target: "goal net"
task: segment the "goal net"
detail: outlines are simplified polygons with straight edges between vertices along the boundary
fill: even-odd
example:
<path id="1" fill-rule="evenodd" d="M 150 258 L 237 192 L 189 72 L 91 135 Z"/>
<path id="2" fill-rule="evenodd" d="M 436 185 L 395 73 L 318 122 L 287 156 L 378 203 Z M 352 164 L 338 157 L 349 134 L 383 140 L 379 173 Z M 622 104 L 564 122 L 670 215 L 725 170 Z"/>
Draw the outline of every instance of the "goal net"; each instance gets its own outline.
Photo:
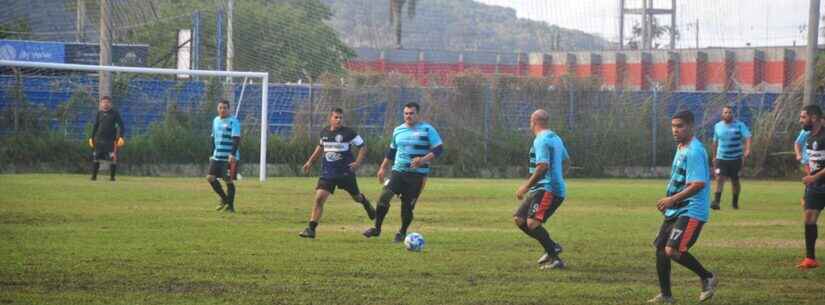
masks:
<path id="1" fill-rule="evenodd" d="M 268 104 L 269 78 L 268 73 L 256 72 L 193 70 L 107 66 L 0 60 L 0 93 L 3 97 L 3 118 L 0 130 L 7 133 L 56 135 L 75 143 L 90 137 L 99 102 L 99 74 L 111 72 L 111 96 L 113 107 L 121 114 L 125 127 L 127 144 L 123 149 L 120 159 L 125 166 L 142 166 L 129 171 L 151 174 L 162 167 L 179 166 L 180 175 L 198 174 L 197 164 L 205 164 L 211 154 L 209 142 L 212 120 L 217 114 L 218 100 L 225 99 L 231 102 L 231 114 L 242 122 L 242 136 L 241 161 L 250 164 L 258 163 L 258 174 L 262 182 L 266 176 L 267 135 L 271 132 L 268 125 Z M 141 152 L 132 154 L 134 160 L 130 159 L 130 151 Z M 64 147 L 70 152 L 72 147 Z"/>

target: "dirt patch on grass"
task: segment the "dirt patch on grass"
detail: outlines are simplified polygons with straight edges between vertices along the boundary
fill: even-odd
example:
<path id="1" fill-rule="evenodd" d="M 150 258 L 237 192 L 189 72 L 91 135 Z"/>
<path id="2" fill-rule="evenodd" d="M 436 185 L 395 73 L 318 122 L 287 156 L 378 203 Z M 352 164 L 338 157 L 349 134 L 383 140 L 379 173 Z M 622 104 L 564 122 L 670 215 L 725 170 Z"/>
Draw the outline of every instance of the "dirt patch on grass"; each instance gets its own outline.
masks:
<path id="1" fill-rule="evenodd" d="M 61 224 L 82 221 L 82 219 L 58 214 L 33 214 L 14 212 L 0 212 L 0 225 L 40 225 Z"/>

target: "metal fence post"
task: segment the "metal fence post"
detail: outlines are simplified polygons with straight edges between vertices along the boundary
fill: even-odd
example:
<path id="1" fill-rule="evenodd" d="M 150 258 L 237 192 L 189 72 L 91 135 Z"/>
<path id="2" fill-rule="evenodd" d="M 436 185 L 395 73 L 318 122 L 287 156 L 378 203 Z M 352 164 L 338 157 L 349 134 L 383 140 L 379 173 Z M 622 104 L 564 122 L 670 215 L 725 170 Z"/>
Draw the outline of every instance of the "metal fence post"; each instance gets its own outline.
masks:
<path id="1" fill-rule="evenodd" d="M 657 164 L 657 131 L 658 127 L 657 120 L 657 105 L 659 101 L 658 96 L 658 91 L 659 87 L 657 82 L 653 87 L 653 97 L 651 109 L 651 133 L 652 131 L 651 152 L 652 156 L 651 161 L 651 170 L 655 172 L 655 168 Z"/>
<path id="2" fill-rule="evenodd" d="M 484 91 L 483 108 L 483 118 L 482 125 L 484 142 L 483 140 L 484 161 L 485 165 L 488 161 L 489 152 L 490 130 L 490 119 L 492 100 L 492 90 L 491 85 L 485 87 Z"/>

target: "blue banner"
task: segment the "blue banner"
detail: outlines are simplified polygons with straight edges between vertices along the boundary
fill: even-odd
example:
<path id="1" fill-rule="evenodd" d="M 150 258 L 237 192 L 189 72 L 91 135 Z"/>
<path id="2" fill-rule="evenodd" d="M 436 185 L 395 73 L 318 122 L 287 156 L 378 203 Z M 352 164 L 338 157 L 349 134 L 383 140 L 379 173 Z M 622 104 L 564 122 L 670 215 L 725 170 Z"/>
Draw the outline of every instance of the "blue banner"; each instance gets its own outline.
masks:
<path id="1" fill-rule="evenodd" d="M 64 43 L 54 42 L 17 41 L 15 40 L 0 40 L 0 59 L 5 60 L 28 61 L 59 63 L 65 63 L 65 50 Z"/>

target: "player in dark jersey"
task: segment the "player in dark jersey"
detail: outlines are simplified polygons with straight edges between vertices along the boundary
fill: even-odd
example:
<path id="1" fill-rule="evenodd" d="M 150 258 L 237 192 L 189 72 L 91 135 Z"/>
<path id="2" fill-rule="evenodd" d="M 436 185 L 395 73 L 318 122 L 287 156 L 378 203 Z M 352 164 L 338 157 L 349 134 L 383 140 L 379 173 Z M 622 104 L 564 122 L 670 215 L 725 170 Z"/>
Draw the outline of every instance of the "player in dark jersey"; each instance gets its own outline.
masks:
<path id="1" fill-rule="evenodd" d="M 800 123 L 803 129 L 809 132 L 805 143 L 805 149 L 807 153 L 809 173 L 802 180 L 806 187 L 804 195 L 804 233 L 806 249 L 806 256 L 798 265 L 799 268 L 806 269 L 815 268 L 819 266 L 815 256 L 815 247 L 818 234 L 817 222 L 820 213 L 825 206 L 825 169 L 825 127 L 821 119 L 823 117 L 821 108 L 817 105 L 806 105 L 800 113 Z"/>
<path id="2" fill-rule="evenodd" d="M 336 188 L 340 188 L 348 192 L 354 201 L 361 203 L 370 219 L 374 219 L 375 211 L 371 204 L 364 194 L 359 191 L 355 173 L 362 163 L 368 151 L 363 138 L 350 128 L 343 126 L 343 109 L 335 108 L 329 115 L 329 126 L 321 131 L 319 144 L 303 167 L 303 171 L 308 174 L 314 162 L 323 155 L 322 173 L 316 186 L 316 196 L 308 227 L 298 235 L 305 238 L 314 238 L 316 234 L 316 229 L 323 212 L 323 206 L 329 196 L 335 192 Z M 359 148 L 357 158 L 353 158 L 352 145 Z"/>
<path id="3" fill-rule="evenodd" d="M 125 128 L 121 117 L 118 111 L 112 108 L 112 102 L 110 96 L 104 96 L 100 99 L 99 106 L 99 110 L 97 113 L 91 137 L 89 142 L 93 149 L 93 163 L 91 180 L 96 180 L 101 162 L 109 163 L 110 171 L 110 180 L 115 181 L 117 162 L 117 154 L 118 146 L 122 146 L 124 142 L 123 137 L 125 133 Z"/>
<path id="4" fill-rule="evenodd" d="M 661 293 L 649 300 L 648 303 L 673 303 L 671 288 L 671 259 L 692 271 L 699 276 L 701 283 L 700 301 L 708 300 L 714 295 L 718 281 L 718 277 L 705 269 L 702 265 L 688 250 L 697 240 L 704 224 L 709 219 L 710 201 L 710 178 L 708 157 L 704 146 L 693 134 L 694 117 L 690 111 L 679 111 L 671 119 L 673 137 L 678 145 L 673 161 L 670 180 L 667 187 L 666 197 L 657 201 L 657 209 L 664 213 L 664 220 L 653 243 L 656 250 L 656 265 Z"/>

